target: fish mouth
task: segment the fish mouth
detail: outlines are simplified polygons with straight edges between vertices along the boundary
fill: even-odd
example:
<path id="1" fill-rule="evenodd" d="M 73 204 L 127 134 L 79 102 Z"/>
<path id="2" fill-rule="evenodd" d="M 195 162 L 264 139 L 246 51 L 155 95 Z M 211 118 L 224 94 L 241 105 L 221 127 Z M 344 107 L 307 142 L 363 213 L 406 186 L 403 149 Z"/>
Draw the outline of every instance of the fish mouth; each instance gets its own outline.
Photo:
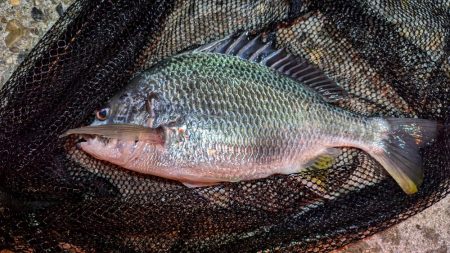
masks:
<path id="1" fill-rule="evenodd" d="M 130 143 L 133 148 L 139 143 L 139 140 L 123 140 L 114 138 L 110 138 L 99 135 L 88 135 L 82 134 L 84 135 L 80 135 L 75 143 L 75 144 L 78 150 L 83 150 L 83 145 L 84 147 L 88 146 L 93 145 L 99 146 L 103 148 L 120 148 L 125 145 L 130 145 Z"/>
<path id="2" fill-rule="evenodd" d="M 75 147 L 76 145 L 77 149 L 82 150 L 82 146 L 87 144 L 88 145 L 92 144 L 93 140 L 97 140 L 98 142 L 103 144 L 105 146 L 109 144 L 112 139 L 100 136 L 100 135 L 83 134 L 79 134 L 81 135 L 78 135 L 76 140 L 75 143 Z"/>

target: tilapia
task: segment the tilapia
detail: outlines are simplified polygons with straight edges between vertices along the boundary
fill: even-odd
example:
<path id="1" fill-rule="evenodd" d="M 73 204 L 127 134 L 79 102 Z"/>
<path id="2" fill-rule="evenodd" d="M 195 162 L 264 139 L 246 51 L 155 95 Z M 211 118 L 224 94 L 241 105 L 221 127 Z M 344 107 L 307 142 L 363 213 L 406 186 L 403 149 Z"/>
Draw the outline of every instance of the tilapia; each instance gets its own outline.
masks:
<path id="1" fill-rule="evenodd" d="M 365 117 L 342 109 L 335 105 L 336 101 L 345 99 L 346 93 L 338 84 L 306 60 L 289 54 L 283 49 L 275 49 L 270 42 L 263 42 L 260 36 L 249 36 L 245 34 L 238 37 L 232 36 L 199 48 L 193 51 L 176 55 L 135 76 L 125 89 L 110 100 L 107 106 L 97 112 L 95 121 L 90 126 L 70 130 L 64 135 L 75 134 L 83 135 L 85 141 L 79 143 L 79 148 L 98 159 L 107 161 L 130 170 L 179 181 L 191 187 L 264 178 L 277 174 L 293 174 L 314 166 L 325 157 L 334 157 L 340 154 L 339 147 L 354 147 L 365 151 L 385 169 L 407 194 L 415 193 L 423 180 L 423 171 L 419 148 L 431 141 L 436 135 L 437 123 L 431 120 L 412 118 L 395 118 Z"/>

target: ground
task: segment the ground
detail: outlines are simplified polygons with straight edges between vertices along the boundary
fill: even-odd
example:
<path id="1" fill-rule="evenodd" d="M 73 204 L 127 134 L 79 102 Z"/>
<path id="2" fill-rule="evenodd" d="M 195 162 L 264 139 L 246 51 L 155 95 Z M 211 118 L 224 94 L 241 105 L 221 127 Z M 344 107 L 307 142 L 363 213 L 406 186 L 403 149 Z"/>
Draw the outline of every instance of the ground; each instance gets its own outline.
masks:
<path id="1" fill-rule="evenodd" d="M 74 1 L 72 0 L 0 0 L 0 87 L 5 83 L 12 73 L 39 39 L 64 12 L 67 7 Z M 393 227 L 357 243 L 347 246 L 334 253 L 387 252 L 450 252 L 450 195 L 423 212 Z"/>

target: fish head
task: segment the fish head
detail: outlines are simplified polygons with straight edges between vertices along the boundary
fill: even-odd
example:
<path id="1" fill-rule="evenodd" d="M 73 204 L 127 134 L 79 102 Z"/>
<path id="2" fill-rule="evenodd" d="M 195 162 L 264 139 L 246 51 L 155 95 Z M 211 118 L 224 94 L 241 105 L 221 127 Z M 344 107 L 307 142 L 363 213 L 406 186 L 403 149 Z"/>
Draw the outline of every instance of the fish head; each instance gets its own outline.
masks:
<path id="1" fill-rule="evenodd" d="M 141 171 L 150 170 L 158 161 L 164 151 L 163 145 L 160 143 L 142 140 L 137 140 L 135 141 L 128 139 L 105 138 L 100 136 L 95 136 L 77 144 L 77 147 L 84 152 L 97 159 L 102 160 L 126 168 L 133 168 L 137 165 L 144 166 L 144 169 L 135 171 Z"/>
<path id="2" fill-rule="evenodd" d="M 95 111 L 95 118 L 91 125 L 94 126 L 116 124 L 130 124 L 142 126 L 150 126 L 152 115 L 150 105 L 153 93 L 148 89 L 146 85 L 139 85 L 144 81 L 139 77 L 132 80 L 130 84 L 123 90 L 110 99 L 105 106 Z"/>
<path id="3" fill-rule="evenodd" d="M 103 108 L 95 111 L 95 118 L 90 125 L 69 130 L 61 136 L 76 135 L 81 136 L 80 141 L 77 145 L 80 149 L 98 159 L 108 161 L 115 164 L 120 165 L 125 161 L 129 160 L 131 156 L 136 155 L 136 147 L 145 146 L 149 149 L 161 147 L 164 143 L 165 137 L 163 127 L 153 127 L 153 120 L 155 116 L 152 109 L 152 103 L 155 104 L 155 96 L 148 84 L 148 80 L 139 75 L 131 81 L 124 89 L 109 100 Z"/>
<path id="4" fill-rule="evenodd" d="M 69 135 L 74 134 L 83 136 L 77 144 L 78 148 L 98 159 L 106 161 L 121 166 L 126 167 L 129 162 L 133 162 L 141 156 L 142 152 L 150 154 L 160 153 L 164 148 L 168 131 L 162 127 L 156 128 L 152 128 L 141 126 L 126 124 L 111 124 L 105 125 L 89 126 L 68 130 L 65 135 Z"/>

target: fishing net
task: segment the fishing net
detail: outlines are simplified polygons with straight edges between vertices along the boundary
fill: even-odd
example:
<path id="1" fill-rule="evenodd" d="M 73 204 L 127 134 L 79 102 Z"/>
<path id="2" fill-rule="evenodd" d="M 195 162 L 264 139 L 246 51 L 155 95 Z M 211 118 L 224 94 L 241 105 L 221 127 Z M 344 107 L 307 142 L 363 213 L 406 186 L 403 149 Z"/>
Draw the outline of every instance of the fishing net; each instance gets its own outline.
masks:
<path id="1" fill-rule="evenodd" d="M 64 131 L 89 123 L 92 119 L 92 113 L 123 87 L 134 74 L 155 64 L 162 59 L 222 38 L 231 34 L 247 31 L 254 34 L 262 34 L 293 54 L 304 57 L 321 69 L 348 91 L 350 99 L 338 104 L 345 109 L 372 116 L 417 117 L 438 120 L 448 127 L 450 111 L 450 1 L 444 1 L 294 0 L 290 1 L 222 0 L 173 1 L 79 0 L 74 3 L 65 14 L 41 40 L 0 91 L 0 248 L 16 251 L 125 252 L 189 251 L 240 252 L 271 250 L 312 252 L 329 251 L 387 228 L 426 208 L 445 196 L 450 190 L 450 139 L 448 131 L 443 131 L 435 143 L 423 149 L 425 179 L 418 194 L 407 196 L 371 157 L 357 149 L 345 148 L 332 167 L 324 172 L 308 171 L 293 175 L 278 175 L 259 180 L 191 189 L 172 181 L 131 172 L 91 158 L 74 147 L 74 139 L 58 138 Z"/>

